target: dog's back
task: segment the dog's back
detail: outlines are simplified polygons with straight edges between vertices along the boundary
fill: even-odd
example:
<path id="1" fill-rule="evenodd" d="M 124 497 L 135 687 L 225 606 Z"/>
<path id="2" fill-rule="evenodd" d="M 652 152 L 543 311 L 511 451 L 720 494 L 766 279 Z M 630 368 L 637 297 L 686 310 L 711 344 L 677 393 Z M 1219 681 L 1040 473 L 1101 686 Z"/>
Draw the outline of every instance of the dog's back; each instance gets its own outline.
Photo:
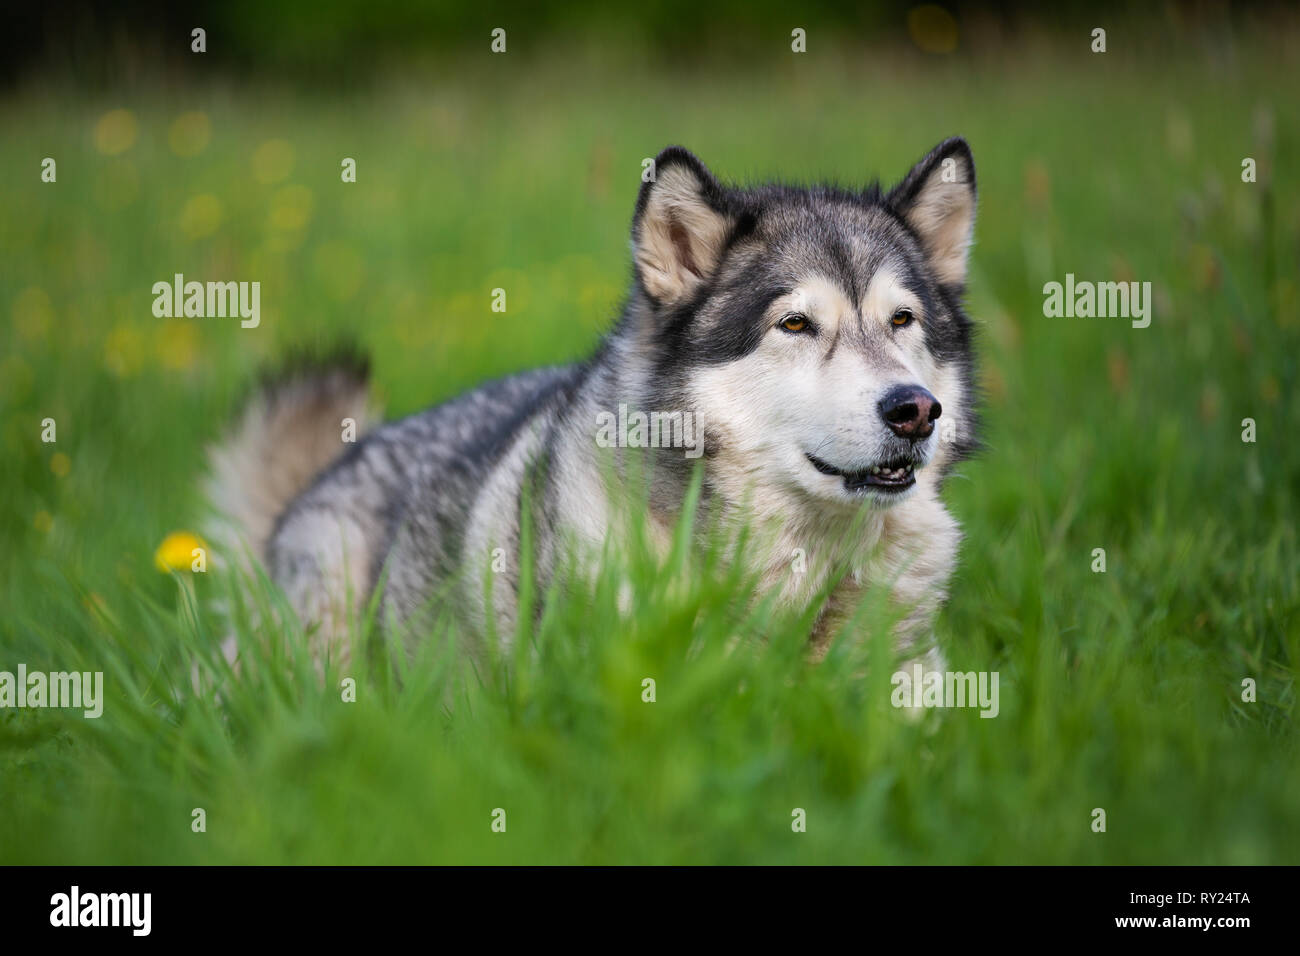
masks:
<path id="1" fill-rule="evenodd" d="M 548 399 L 578 379 L 578 367 L 537 369 L 494 381 L 445 403 L 364 433 L 373 415 L 369 405 L 365 363 L 334 357 L 310 364 L 297 363 L 256 391 L 229 435 L 213 448 L 210 496 L 223 522 L 213 535 L 232 553 L 247 552 L 265 565 L 307 627 L 320 626 L 326 634 L 325 649 L 341 653 L 349 615 L 370 596 L 394 539 L 415 527 L 424 570 L 430 578 L 449 575 L 459 561 L 465 526 L 479 490 L 518 431 L 544 417 Z M 359 438 L 354 444 L 344 443 L 345 419 L 354 420 Z"/>

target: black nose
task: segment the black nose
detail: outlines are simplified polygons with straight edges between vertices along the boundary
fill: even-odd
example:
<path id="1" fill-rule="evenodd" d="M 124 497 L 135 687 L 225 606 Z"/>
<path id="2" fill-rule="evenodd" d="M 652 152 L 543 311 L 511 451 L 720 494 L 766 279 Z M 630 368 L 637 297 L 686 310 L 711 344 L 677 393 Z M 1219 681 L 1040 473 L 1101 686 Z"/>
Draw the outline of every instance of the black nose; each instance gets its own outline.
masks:
<path id="1" fill-rule="evenodd" d="M 895 386 L 887 392 L 878 405 L 881 416 L 893 432 L 914 442 L 928 437 L 934 430 L 933 423 L 940 417 L 942 409 L 938 400 L 924 388 L 915 385 Z"/>

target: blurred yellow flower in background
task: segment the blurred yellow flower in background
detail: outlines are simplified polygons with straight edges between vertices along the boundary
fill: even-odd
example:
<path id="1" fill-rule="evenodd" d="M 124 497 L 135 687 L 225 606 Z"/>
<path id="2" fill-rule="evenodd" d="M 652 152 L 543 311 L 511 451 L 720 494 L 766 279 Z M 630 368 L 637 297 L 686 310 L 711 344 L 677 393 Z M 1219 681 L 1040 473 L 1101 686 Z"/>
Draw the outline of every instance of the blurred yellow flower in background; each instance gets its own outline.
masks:
<path id="1" fill-rule="evenodd" d="M 937 5 L 927 4 L 911 9 L 907 18 L 909 33 L 914 43 L 924 52 L 940 54 L 950 53 L 956 50 L 958 43 L 958 29 L 957 22 L 947 10 Z"/>
<path id="2" fill-rule="evenodd" d="M 307 187 L 299 185 L 290 185 L 276 192 L 271 201 L 270 223 L 274 229 L 285 231 L 295 231 L 304 227 L 310 219 L 313 206 L 313 195 Z"/>
<path id="3" fill-rule="evenodd" d="M 193 157 L 202 152 L 207 146 L 211 137 L 211 124 L 206 114 L 198 111 L 191 111 L 179 115 L 170 126 L 168 136 L 169 146 L 174 154 L 181 157 Z"/>
<path id="4" fill-rule="evenodd" d="M 169 573 L 174 570 L 181 571 L 191 571 L 195 558 L 193 553 L 195 549 L 206 549 L 206 544 L 193 533 L 186 531 L 177 531 L 167 535 L 156 550 L 154 557 L 154 564 L 161 573 Z"/>
<path id="5" fill-rule="evenodd" d="M 267 240 L 267 250 L 276 253 L 284 253 L 298 248 L 304 239 L 306 227 L 311 219 L 314 203 L 313 193 L 303 185 L 289 185 L 277 191 L 271 198 L 268 221 L 269 233 Z"/>
<path id="6" fill-rule="evenodd" d="M 214 233 L 221 224 L 223 213 L 220 200 L 212 194 L 200 194 L 189 199 L 182 209 L 180 216 L 180 228 L 185 237 L 192 240 L 207 237 Z"/>
<path id="7" fill-rule="evenodd" d="M 167 319 L 155 334 L 155 352 L 163 366 L 172 370 L 188 370 L 194 363 L 198 348 L 198 332 L 195 322 L 183 319 Z"/>
<path id="8" fill-rule="evenodd" d="M 15 300 L 12 309 L 14 326 L 22 338 L 28 341 L 44 340 L 54 319 L 54 311 L 50 297 L 42 288 L 30 287 L 21 291 Z"/>
<path id="9" fill-rule="evenodd" d="M 106 367 L 117 377 L 129 377 L 137 373 L 142 366 L 144 357 L 144 348 L 141 334 L 133 322 L 119 321 L 106 338 L 104 345 L 103 360 Z"/>
<path id="10" fill-rule="evenodd" d="M 251 161 L 255 179 L 261 184 L 268 185 L 280 182 L 288 178 L 292 172 L 295 161 L 295 153 L 293 147 L 286 139 L 272 139 L 260 145 L 254 153 Z"/>
<path id="11" fill-rule="evenodd" d="M 71 466 L 70 458 L 65 454 L 61 452 L 57 452 L 51 457 L 50 464 L 51 470 L 56 477 L 65 477 L 69 474 Z"/>
<path id="12" fill-rule="evenodd" d="M 124 109 L 115 109 L 105 114 L 97 123 L 94 134 L 96 150 L 106 155 L 116 155 L 126 151 L 135 143 L 138 133 L 138 121 L 131 111 Z"/>

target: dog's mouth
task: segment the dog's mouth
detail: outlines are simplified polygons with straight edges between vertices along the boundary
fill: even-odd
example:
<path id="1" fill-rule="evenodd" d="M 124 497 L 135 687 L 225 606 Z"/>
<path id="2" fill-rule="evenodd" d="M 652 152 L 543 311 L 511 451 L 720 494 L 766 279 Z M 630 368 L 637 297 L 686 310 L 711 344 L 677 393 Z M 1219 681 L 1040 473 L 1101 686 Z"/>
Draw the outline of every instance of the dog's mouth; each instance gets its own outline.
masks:
<path id="1" fill-rule="evenodd" d="M 910 488 L 915 482 L 915 471 L 916 463 L 912 458 L 899 457 L 879 465 L 857 471 L 846 471 L 837 468 L 811 454 L 806 453 L 806 457 L 817 470 L 824 474 L 843 478 L 845 488 L 853 492 L 870 489 L 886 493 L 896 493 Z"/>

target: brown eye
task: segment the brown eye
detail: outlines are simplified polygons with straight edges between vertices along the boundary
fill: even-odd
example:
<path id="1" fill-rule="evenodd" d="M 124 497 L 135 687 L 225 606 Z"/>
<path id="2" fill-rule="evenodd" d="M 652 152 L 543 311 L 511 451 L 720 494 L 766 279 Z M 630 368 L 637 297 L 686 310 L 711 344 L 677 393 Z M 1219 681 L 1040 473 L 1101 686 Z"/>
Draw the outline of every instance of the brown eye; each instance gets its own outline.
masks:
<path id="1" fill-rule="evenodd" d="M 792 314 L 784 318 L 780 324 L 780 327 L 787 332 L 798 333 L 806 331 L 809 326 L 809 321 L 805 316 L 797 314 Z"/>
<path id="2" fill-rule="evenodd" d="M 895 327 L 902 327 L 908 325 L 914 318 L 912 311 L 906 308 L 901 308 L 893 314 L 891 321 Z"/>

